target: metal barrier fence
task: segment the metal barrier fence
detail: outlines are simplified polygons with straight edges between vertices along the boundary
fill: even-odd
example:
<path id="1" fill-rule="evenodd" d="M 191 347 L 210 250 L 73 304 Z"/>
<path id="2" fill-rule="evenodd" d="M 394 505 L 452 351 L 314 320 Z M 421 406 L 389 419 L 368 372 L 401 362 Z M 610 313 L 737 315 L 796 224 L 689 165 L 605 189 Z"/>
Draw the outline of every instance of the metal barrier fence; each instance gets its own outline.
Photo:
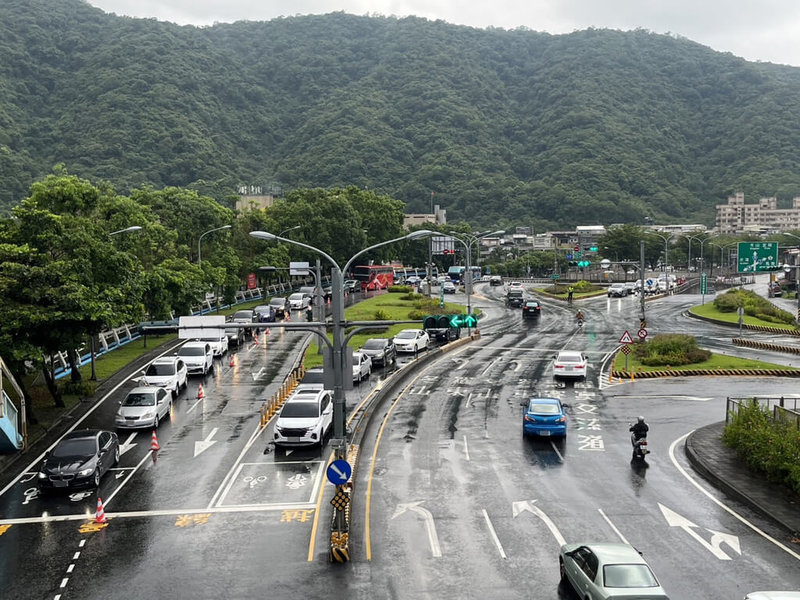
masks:
<path id="1" fill-rule="evenodd" d="M 301 364 L 293 369 L 284 380 L 279 389 L 269 399 L 264 401 L 260 409 L 260 425 L 263 429 L 282 407 L 286 400 L 291 394 L 297 386 L 305 373 L 305 367 Z"/>
<path id="2" fill-rule="evenodd" d="M 752 396 L 750 397 L 728 397 L 726 404 L 726 423 L 730 422 L 731 418 L 738 414 L 741 407 L 747 403 L 764 407 L 772 413 L 772 417 L 774 421 L 787 420 L 794 420 L 800 428 L 800 398 L 794 397 L 787 398 L 783 396 L 779 397 Z"/>

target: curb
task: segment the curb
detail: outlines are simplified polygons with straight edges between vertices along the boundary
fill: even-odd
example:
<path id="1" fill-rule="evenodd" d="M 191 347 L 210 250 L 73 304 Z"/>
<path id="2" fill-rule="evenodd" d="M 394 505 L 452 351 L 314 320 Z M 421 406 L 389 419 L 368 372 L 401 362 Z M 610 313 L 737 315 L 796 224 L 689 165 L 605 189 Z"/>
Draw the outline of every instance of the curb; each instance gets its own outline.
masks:
<path id="1" fill-rule="evenodd" d="M 767 326 L 743 324 L 740 326 L 744 329 L 780 334 L 785 335 L 800 336 L 800 330 Z M 739 328 L 738 323 L 734 323 L 723 321 L 709 317 L 698 315 L 688 310 L 684 313 L 689 317 L 728 327 Z"/>
<path id="2" fill-rule="evenodd" d="M 800 377 L 800 369 L 688 369 L 684 370 L 672 369 L 661 369 L 663 370 L 634 372 L 622 371 L 615 370 L 611 372 L 611 378 L 628 379 L 645 379 L 665 377 L 719 376 L 764 376 L 787 377 Z"/>
<path id="3" fill-rule="evenodd" d="M 788 346 L 740 338 L 732 338 L 732 342 L 734 345 L 759 349 L 795 354 L 800 354 L 800 347 Z"/>
<path id="4" fill-rule="evenodd" d="M 684 444 L 684 452 L 688 461 L 701 476 L 727 495 L 748 506 L 777 523 L 789 532 L 794 531 L 794 527 L 777 516 L 766 506 L 715 473 L 712 465 L 706 462 L 696 450 L 694 442 L 694 436 L 700 430 L 694 430 L 687 438 Z M 699 428 L 704 430 L 722 426 L 724 430 L 724 421 Z"/>

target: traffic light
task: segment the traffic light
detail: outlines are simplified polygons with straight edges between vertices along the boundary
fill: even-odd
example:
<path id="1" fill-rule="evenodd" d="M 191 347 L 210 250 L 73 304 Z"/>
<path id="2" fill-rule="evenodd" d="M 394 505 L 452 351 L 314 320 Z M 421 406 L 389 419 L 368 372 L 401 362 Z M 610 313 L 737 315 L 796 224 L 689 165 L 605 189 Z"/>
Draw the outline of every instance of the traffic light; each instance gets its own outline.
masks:
<path id="1" fill-rule="evenodd" d="M 451 315 L 449 319 L 450 327 L 458 328 L 459 327 L 472 328 L 477 327 L 478 319 L 476 315 L 472 314 L 459 314 L 457 315 Z"/>
<path id="2" fill-rule="evenodd" d="M 569 261 L 568 265 L 573 267 L 578 265 L 578 262 L 576 261 Z"/>
<path id="3" fill-rule="evenodd" d="M 590 252 L 595 252 L 595 254 L 598 250 L 598 247 L 596 246 L 591 246 L 589 249 Z"/>
<path id="4" fill-rule="evenodd" d="M 423 329 L 468 328 L 472 328 L 477 327 L 478 319 L 476 315 L 472 314 L 456 314 L 452 315 L 430 315 L 423 318 Z"/>
<path id="5" fill-rule="evenodd" d="M 577 263 L 577 266 L 582 268 L 589 267 L 591 263 L 590 261 L 586 260 L 582 260 Z"/>

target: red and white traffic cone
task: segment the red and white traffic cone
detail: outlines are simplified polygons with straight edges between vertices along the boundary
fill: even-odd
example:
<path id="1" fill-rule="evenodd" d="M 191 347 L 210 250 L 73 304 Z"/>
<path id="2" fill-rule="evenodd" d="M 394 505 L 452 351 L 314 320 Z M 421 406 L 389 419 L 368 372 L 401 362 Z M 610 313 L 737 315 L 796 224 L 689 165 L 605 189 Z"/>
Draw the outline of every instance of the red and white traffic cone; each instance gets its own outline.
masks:
<path id="1" fill-rule="evenodd" d="M 254 335 L 253 338 L 254 345 L 258 345 L 259 343 L 258 335 Z"/>
<path id="2" fill-rule="evenodd" d="M 199 384 L 198 386 L 197 399 L 203 399 L 205 396 L 204 390 L 203 389 L 202 384 Z"/>
<path id="3" fill-rule="evenodd" d="M 158 451 L 160 448 L 157 438 L 155 430 L 152 433 L 151 444 L 151 448 L 150 446 L 151 451 Z"/>
<path id="4" fill-rule="evenodd" d="M 98 495 L 97 503 L 97 507 L 95 521 L 97 523 L 107 523 L 107 518 L 105 515 L 102 502 L 102 500 Z"/>
<path id="5" fill-rule="evenodd" d="M 229 365 L 231 368 L 235 367 L 235 358 L 232 354 L 231 359 Z"/>

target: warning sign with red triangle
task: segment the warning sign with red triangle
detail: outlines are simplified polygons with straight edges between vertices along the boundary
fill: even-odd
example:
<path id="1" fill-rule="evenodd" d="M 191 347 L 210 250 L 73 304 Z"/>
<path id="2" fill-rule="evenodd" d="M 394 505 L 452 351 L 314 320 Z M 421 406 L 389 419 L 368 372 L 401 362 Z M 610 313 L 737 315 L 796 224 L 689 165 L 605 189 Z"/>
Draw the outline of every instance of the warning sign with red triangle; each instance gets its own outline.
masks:
<path id="1" fill-rule="evenodd" d="M 618 341 L 618 343 L 627 344 L 633 343 L 633 340 L 628 330 L 627 329 Z"/>

